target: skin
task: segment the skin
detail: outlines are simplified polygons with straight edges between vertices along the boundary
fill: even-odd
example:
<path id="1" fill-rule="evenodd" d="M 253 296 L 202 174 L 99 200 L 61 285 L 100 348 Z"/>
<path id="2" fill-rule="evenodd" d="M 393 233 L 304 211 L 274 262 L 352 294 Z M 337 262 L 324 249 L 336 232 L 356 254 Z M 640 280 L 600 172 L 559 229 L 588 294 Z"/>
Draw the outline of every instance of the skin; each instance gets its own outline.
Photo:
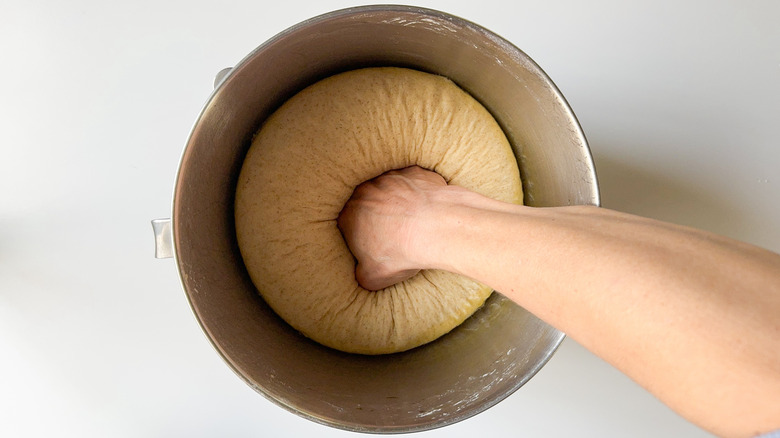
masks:
<path id="1" fill-rule="evenodd" d="M 416 167 L 389 172 L 357 187 L 338 218 L 338 225 L 357 261 L 356 278 L 362 286 L 373 291 L 403 280 L 424 269 L 445 269 L 483 282 L 559 329 L 630 377 L 688 420 L 722 437 L 750 437 L 780 428 L 780 254 L 706 232 L 591 206 L 536 208 L 503 203 L 448 184 L 438 174 Z"/>

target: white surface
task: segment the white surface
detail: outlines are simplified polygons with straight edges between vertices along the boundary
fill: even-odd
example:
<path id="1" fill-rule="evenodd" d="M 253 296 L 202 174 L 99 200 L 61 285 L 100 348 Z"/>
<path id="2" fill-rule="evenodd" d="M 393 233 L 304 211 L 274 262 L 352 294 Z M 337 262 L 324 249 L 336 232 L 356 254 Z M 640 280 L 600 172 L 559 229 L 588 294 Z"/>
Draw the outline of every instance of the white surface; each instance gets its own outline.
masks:
<path id="1" fill-rule="evenodd" d="M 133 2 L 4 0 L 0 5 L 0 281 L 0 436 L 237 437 L 356 436 L 312 423 L 276 407 L 246 386 L 225 366 L 201 333 L 182 293 L 173 260 L 154 260 L 150 219 L 169 216 L 172 187 L 179 156 L 192 123 L 209 93 L 214 75 L 278 32 L 311 16 L 357 4 L 343 1 L 277 2 L 271 5 L 258 1 Z M 780 3 L 773 1 L 506 1 L 421 1 L 416 3 L 467 18 L 509 39 L 535 59 L 563 91 L 584 127 L 597 163 L 604 206 L 707 229 L 780 251 L 780 149 L 776 135 L 780 114 Z M 417 436 L 704 437 L 709 435 L 686 423 L 625 377 L 568 339 L 550 363 L 527 385 L 494 408 L 465 422 Z"/>

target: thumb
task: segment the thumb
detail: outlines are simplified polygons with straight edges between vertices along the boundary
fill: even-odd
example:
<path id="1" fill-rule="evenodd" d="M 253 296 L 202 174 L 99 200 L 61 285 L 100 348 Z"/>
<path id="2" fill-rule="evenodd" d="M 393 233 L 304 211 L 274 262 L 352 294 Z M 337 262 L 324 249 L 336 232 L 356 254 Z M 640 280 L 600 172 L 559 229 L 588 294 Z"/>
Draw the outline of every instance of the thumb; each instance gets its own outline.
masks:
<path id="1" fill-rule="evenodd" d="M 380 264 L 369 267 L 364 263 L 358 263 L 355 270 L 356 279 L 362 288 L 372 291 L 377 291 L 404 281 L 417 274 L 420 270 L 414 269 L 408 270 L 392 271 L 385 266 Z"/>

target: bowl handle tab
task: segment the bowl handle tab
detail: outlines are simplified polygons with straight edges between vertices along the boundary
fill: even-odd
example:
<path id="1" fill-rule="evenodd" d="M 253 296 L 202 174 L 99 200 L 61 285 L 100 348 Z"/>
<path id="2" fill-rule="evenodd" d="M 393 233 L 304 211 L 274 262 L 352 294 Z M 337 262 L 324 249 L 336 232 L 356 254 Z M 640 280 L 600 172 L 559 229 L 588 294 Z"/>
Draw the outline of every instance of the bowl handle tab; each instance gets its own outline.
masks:
<path id="1" fill-rule="evenodd" d="M 221 70 L 216 74 L 213 85 L 215 90 L 234 68 L 230 67 L 229 68 L 225 68 Z"/>
<path id="2" fill-rule="evenodd" d="M 155 237 L 155 258 L 160 259 L 169 258 L 173 257 L 173 245 L 171 219 L 169 217 L 164 219 L 156 219 L 151 221 Z"/>

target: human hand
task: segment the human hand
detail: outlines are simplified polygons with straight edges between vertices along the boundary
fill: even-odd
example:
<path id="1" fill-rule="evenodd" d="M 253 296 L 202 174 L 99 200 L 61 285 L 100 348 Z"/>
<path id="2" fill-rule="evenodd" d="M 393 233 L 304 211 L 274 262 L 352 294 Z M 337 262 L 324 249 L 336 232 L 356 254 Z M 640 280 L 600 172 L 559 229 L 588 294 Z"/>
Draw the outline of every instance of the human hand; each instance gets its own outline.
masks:
<path id="1" fill-rule="evenodd" d="M 338 217 L 338 225 L 350 250 L 357 260 L 356 279 L 361 286 L 369 290 L 378 290 L 406 280 L 421 270 L 420 262 L 415 259 L 416 245 L 419 241 L 419 224 L 423 210 L 430 204 L 432 194 L 448 186 L 440 175 L 417 166 L 390 171 L 360 185 L 355 190 Z"/>

